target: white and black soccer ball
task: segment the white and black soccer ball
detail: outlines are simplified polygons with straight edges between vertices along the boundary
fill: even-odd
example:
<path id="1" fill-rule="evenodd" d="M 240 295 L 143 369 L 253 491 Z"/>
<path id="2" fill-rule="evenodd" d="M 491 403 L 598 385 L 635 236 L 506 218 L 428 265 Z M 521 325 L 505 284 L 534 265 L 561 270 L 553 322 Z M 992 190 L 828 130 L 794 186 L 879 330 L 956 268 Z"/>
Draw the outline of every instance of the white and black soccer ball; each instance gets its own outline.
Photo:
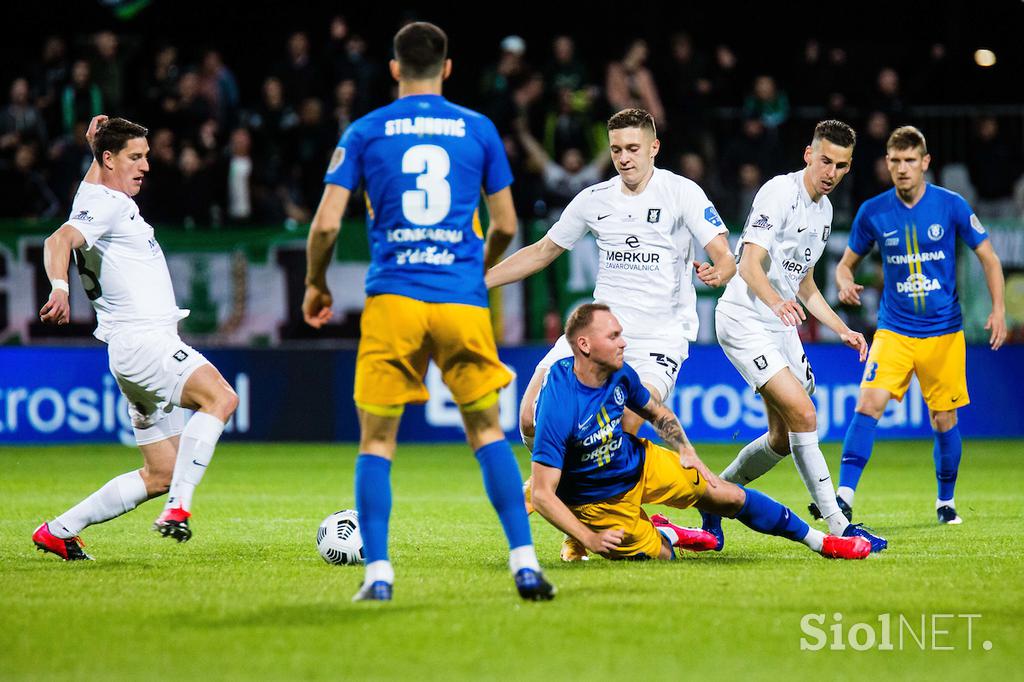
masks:
<path id="1" fill-rule="evenodd" d="M 358 522 L 358 513 L 354 510 L 342 510 L 327 516 L 320 525 L 317 532 L 317 547 L 320 554 L 327 563 L 338 565 L 347 565 L 364 563 L 363 544 Z"/>

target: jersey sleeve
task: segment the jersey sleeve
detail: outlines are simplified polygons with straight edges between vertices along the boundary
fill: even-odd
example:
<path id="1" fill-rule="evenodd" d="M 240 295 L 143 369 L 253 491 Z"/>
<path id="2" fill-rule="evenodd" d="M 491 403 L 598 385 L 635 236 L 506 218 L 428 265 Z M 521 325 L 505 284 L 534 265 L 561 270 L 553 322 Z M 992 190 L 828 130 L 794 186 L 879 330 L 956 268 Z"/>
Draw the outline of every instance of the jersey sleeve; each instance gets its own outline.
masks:
<path id="1" fill-rule="evenodd" d="M 546 381 L 540 392 L 536 409 L 535 436 L 531 460 L 558 469 L 563 468 L 568 436 L 571 432 L 571 415 L 560 403 L 558 387 L 547 381 L 553 374 L 549 371 Z"/>
<path id="2" fill-rule="evenodd" d="M 965 199 L 958 195 L 954 198 L 953 215 L 957 234 L 972 250 L 977 248 L 988 236 L 986 229 Z"/>
<path id="3" fill-rule="evenodd" d="M 713 239 L 720 234 L 727 234 L 728 230 L 713 204 L 708 198 L 704 190 L 694 183 L 688 183 L 680 187 L 681 201 L 681 213 L 687 227 L 693 236 L 703 248 Z"/>
<path id="4" fill-rule="evenodd" d="M 486 195 L 492 195 L 511 185 L 513 181 L 513 174 L 505 151 L 504 144 L 493 122 L 485 118 L 482 133 L 482 141 L 484 148 L 484 168 L 483 187 Z"/>
<path id="5" fill-rule="evenodd" d="M 755 244 L 769 250 L 777 232 L 782 229 L 788 207 L 788 197 L 780 188 L 777 183 L 769 182 L 758 191 L 753 202 L 750 214 L 744 227 L 742 242 Z"/>
<path id="6" fill-rule="evenodd" d="M 631 409 L 635 411 L 642 409 L 647 405 L 651 398 L 650 392 L 643 384 L 637 372 L 627 364 L 623 364 L 623 371 L 628 383 L 628 390 L 626 398 L 626 405 Z"/>
<path id="7" fill-rule="evenodd" d="M 123 208 L 112 196 L 108 196 L 103 190 L 98 191 L 87 188 L 86 183 L 82 183 L 74 199 L 69 218 L 66 222 L 77 229 L 84 237 L 86 244 L 86 249 L 91 249 L 100 238 L 114 227 L 118 217 Z"/>
<path id="8" fill-rule="evenodd" d="M 560 247 L 567 250 L 571 250 L 577 242 L 588 230 L 583 210 L 584 196 L 590 190 L 584 190 L 569 203 L 562 212 L 558 220 L 548 231 L 546 236 L 553 242 Z"/>
<path id="9" fill-rule="evenodd" d="M 363 176 L 363 152 L 365 144 L 365 137 L 361 126 L 358 120 L 348 127 L 343 134 L 331 158 L 324 180 L 325 184 L 335 184 L 350 190 L 356 190 Z"/>
<path id="10" fill-rule="evenodd" d="M 872 249 L 876 241 L 874 236 L 871 222 L 867 214 L 866 208 L 867 204 L 863 204 L 859 209 L 852 224 L 848 243 L 848 247 L 856 253 L 862 256 L 867 255 Z"/>

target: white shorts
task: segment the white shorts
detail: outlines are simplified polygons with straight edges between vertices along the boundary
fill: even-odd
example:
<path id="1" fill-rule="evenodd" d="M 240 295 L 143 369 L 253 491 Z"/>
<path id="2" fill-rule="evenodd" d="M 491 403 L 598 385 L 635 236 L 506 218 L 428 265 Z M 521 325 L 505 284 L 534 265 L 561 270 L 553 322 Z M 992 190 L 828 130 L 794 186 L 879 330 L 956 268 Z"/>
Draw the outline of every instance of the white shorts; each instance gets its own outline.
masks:
<path id="1" fill-rule="evenodd" d="M 123 330 L 112 334 L 108 341 L 109 367 L 127 401 L 129 413 L 139 445 L 155 442 L 180 434 L 184 427 L 185 419 L 184 410 L 180 406 L 181 394 L 187 380 L 196 369 L 209 363 L 204 356 L 181 340 L 174 328 L 149 330 Z"/>
<path id="2" fill-rule="evenodd" d="M 644 385 L 659 392 L 661 401 L 666 401 L 673 390 L 682 364 L 688 356 L 689 342 L 683 338 L 671 340 L 646 338 L 642 339 L 632 339 L 624 334 L 627 343 L 624 353 L 624 359 L 638 374 Z M 563 334 L 551 349 L 538 364 L 536 371 L 546 371 L 558 360 L 572 356 L 572 351 L 566 338 Z"/>
<path id="3" fill-rule="evenodd" d="M 731 362 L 751 387 L 756 391 L 781 370 L 789 368 L 810 396 L 814 393 L 814 375 L 801 343 L 797 329 L 792 327 L 777 331 L 764 329 L 758 320 L 740 321 L 716 309 L 716 333 L 719 344 Z"/>

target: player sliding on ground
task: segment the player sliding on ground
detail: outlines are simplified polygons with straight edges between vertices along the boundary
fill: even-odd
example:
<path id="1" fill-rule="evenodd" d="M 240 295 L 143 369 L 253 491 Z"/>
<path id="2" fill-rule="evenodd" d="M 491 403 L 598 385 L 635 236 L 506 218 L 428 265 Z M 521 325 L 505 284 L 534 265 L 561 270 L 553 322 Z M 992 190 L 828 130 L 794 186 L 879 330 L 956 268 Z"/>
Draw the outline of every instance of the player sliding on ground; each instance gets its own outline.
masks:
<path id="1" fill-rule="evenodd" d="M 145 461 L 141 469 L 117 476 L 73 508 L 37 528 L 32 538 L 37 547 L 68 560 L 90 559 L 77 536 L 85 527 L 115 518 L 151 498 L 169 493 L 165 508 L 154 524 L 155 530 L 182 543 L 193 535 L 189 522 L 192 497 L 207 468 L 226 423 L 239 403 L 236 393 L 207 358 L 178 338 L 177 322 L 189 313 L 177 307 L 164 255 L 132 197 L 139 193 L 148 170 L 146 128 L 122 119 L 99 116 L 92 120 L 87 134 L 95 158 L 75 197 L 70 219 L 44 242 L 44 265 L 53 289 L 39 316 L 44 323 L 63 325 L 70 320 L 68 271 L 72 252 L 85 290 L 95 309 L 98 323 L 94 336 L 107 344 L 110 369 L 127 401 L 135 438 Z M 186 424 L 184 408 L 196 411 Z"/>
<path id="2" fill-rule="evenodd" d="M 814 376 L 796 329 L 807 316 L 797 300 L 864 360 L 868 347 L 862 334 L 851 330 L 831 308 L 815 284 L 813 272 L 829 238 L 833 213 L 828 196 L 850 170 L 855 142 L 854 129 L 839 121 L 820 121 L 804 153 L 805 169 L 772 178 L 758 191 L 737 249 L 740 274 L 729 283 L 716 308 L 716 335 L 724 352 L 745 381 L 764 398 L 769 431 L 743 448 L 721 477 L 745 485 L 767 472 L 791 452 L 800 476 L 834 535 L 859 535 L 871 541 L 873 552 L 885 549 L 888 542 L 849 522 L 837 505 L 832 480 L 818 441 L 816 411 L 810 396 L 814 391 Z M 704 513 L 704 528 L 724 539 L 719 517 Z"/>
<path id="3" fill-rule="evenodd" d="M 556 527 L 579 540 L 587 549 L 608 558 L 674 558 L 674 546 L 682 541 L 694 548 L 694 537 L 680 538 L 681 529 L 660 516 L 648 517 L 642 504 L 661 504 L 681 509 L 694 506 L 702 511 L 735 518 L 756 531 L 795 540 L 828 558 L 863 559 L 871 553 L 870 541 L 859 536 L 838 537 L 813 529 L 788 509 L 762 493 L 718 479 L 699 459 L 675 415 L 643 386 L 637 373 L 624 360 L 625 342 L 620 324 L 605 304 L 584 304 L 571 314 L 565 329 L 573 356 L 557 361 L 550 369 L 538 400 L 536 434 L 532 456 L 532 500 L 537 511 Z M 624 432 L 621 420 L 627 407 L 651 423 L 672 451 Z M 705 549 L 715 549 L 719 541 L 708 532 Z"/>

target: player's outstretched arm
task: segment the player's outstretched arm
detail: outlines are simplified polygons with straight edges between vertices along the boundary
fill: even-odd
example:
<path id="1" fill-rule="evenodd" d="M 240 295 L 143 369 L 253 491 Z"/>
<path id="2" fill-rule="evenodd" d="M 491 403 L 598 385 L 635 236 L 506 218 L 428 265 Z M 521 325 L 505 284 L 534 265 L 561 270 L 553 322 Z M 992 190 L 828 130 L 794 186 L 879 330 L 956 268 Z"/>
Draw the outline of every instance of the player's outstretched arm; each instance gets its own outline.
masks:
<path id="1" fill-rule="evenodd" d="M 555 493 L 562 474 L 560 469 L 533 462 L 531 471 L 532 475 L 531 501 L 536 511 L 557 528 L 582 542 L 587 549 L 598 554 L 603 554 L 618 547 L 622 541 L 624 533 L 621 529 L 611 529 L 596 533 L 580 522 Z"/>
<path id="2" fill-rule="evenodd" d="M 842 319 L 838 316 L 825 299 L 814 281 L 814 269 L 812 266 L 801 283 L 798 293 L 800 299 L 812 315 L 838 335 L 845 344 L 859 352 L 859 358 L 862 363 L 866 359 L 868 348 L 863 334 L 850 329 Z"/>
<path id="3" fill-rule="evenodd" d="M 699 279 L 706 285 L 710 287 L 724 287 L 738 271 L 735 259 L 730 249 L 726 235 L 719 234 L 703 247 L 712 261 L 713 265 L 706 262 L 699 264 L 696 271 Z"/>
<path id="4" fill-rule="evenodd" d="M 490 221 L 484 249 L 484 268 L 492 268 L 504 253 L 517 231 L 518 224 L 510 186 L 486 197 Z"/>
<path id="5" fill-rule="evenodd" d="M 675 414 L 652 394 L 647 404 L 636 413 L 649 422 L 665 443 L 680 453 L 680 462 L 684 467 L 696 469 L 708 482 L 711 487 L 717 487 L 719 480 L 699 458 L 694 448 L 688 439 L 682 426 Z"/>
<path id="6" fill-rule="evenodd" d="M 307 271 L 305 280 L 306 288 L 302 305 L 303 315 L 306 324 L 319 329 L 331 319 L 333 299 L 326 282 L 326 274 L 340 229 L 341 219 L 351 192 L 346 188 L 333 184 L 327 184 L 310 228 L 307 244 Z"/>
<path id="7" fill-rule="evenodd" d="M 86 138 L 91 150 L 93 146 L 95 136 L 99 129 L 105 124 L 109 117 L 105 115 L 101 114 L 96 116 L 91 120 L 86 133 Z M 94 157 L 83 181 L 98 185 L 101 181 L 100 166 Z"/>
<path id="8" fill-rule="evenodd" d="M 984 328 L 990 331 L 990 345 L 993 350 L 997 350 L 1004 344 L 1007 334 L 1004 295 L 1005 285 L 1001 262 L 992 245 L 990 239 L 986 239 L 974 250 L 983 270 L 992 301 L 992 309 Z"/>
<path id="9" fill-rule="evenodd" d="M 806 317 L 802 307 L 795 301 L 784 299 L 771 285 L 766 273 L 765 264 L 770 257 L 768 252 L 764 247 L 752 242 L 744 242 L 738 270 L 738 274 L 759 299 L 787 326 L 798 326 Z"/>
<path id="10" fill-rule="evenodd" d="M 523 248 L 488 270 L 485 276 L 486 287 L 489 289 L 520 281 L 538 272 L 552 262 L 566 250 L 554 243 L 548 236 L 544 236 L 535 243 Z"/>
<path id="11" fill-rule="evenodd" d="M 85 245 L 85 239 L 79 230 L 69 224 L 65 224 L 45 240 L 43 253 L 44 267 L 52 288 L 48 299 L 39 312 L 42 323 L 62 325 L 67 324 L 70 320 L 68 273 L 71 251 Z"/>
<path id="12" fill-rule="evenodd" d="M 841 302 L 848 305 L 861 305 L 860 292 L 865 288 L 855 282 L 854 273 L 863 257 L 847 247 L 835 271 L 835 279 L 838 289 L 838 297 Z"/>

